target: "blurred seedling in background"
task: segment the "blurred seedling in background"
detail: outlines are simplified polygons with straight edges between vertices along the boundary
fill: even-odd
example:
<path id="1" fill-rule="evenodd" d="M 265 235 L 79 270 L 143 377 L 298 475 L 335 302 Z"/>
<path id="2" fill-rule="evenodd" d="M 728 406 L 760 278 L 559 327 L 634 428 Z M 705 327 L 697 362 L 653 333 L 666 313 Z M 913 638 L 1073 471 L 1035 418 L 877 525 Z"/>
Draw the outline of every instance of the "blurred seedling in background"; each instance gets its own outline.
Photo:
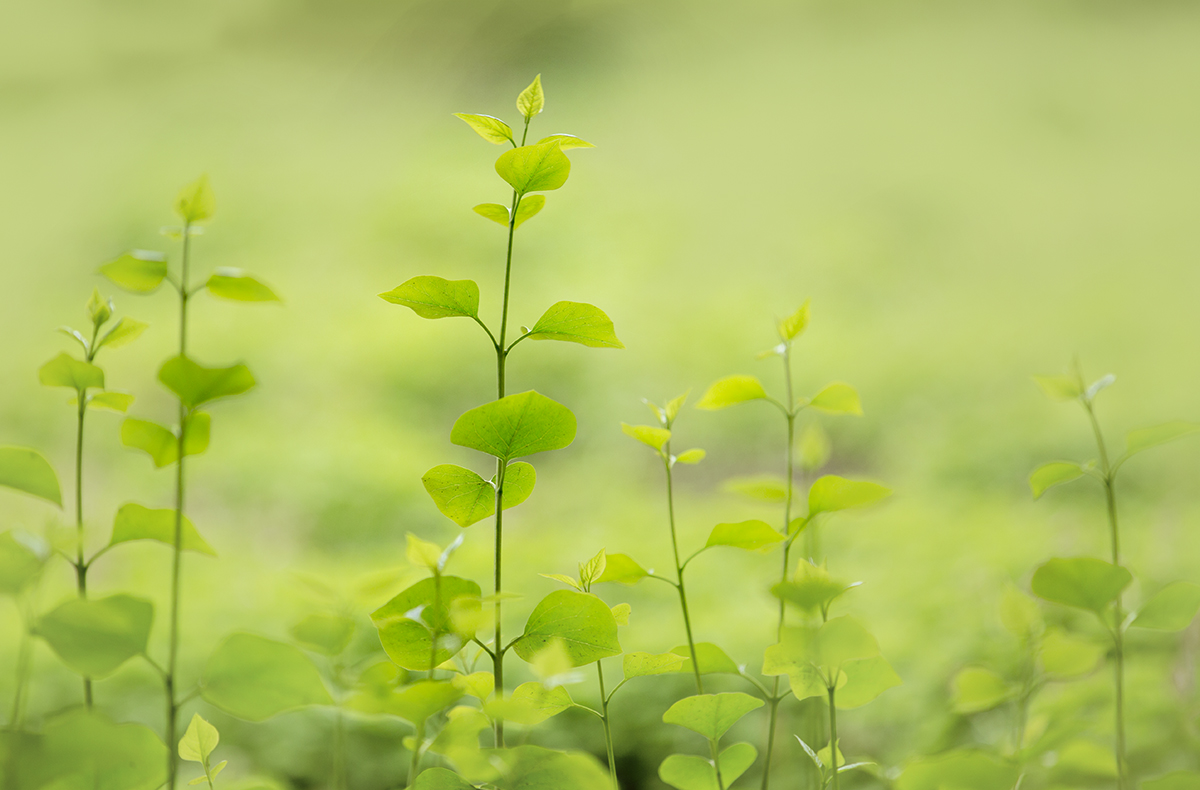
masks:
<path id="1" fill-rule="evenodd" d="M 198 714 L 195 714 L 178 745 L 178 754 L 182 760 L 200 763 L 204 773 L 188 782 L 189 785 L 207 784 L 209 790 L 214 790 L 216 778 L 227 765 L 227 760 L 213 765 L 210 759 L 219 742 L 219 734 L 216 728 Z"/>
<path id="2" fill-rule="evenodd" d="M 1032 581 L 1033 593 L 1046 600 L 1093 613 L 1112 642 L 1113 655 L 1115 727 L 1114 752 L 1117 790 L 1132 788 L 1128 765 L 1125 714 L 1126 633 L 1129 627 L 1178 632 L 1190 624 L 1200 608 L 1200 585 L 1181 581 L 1168 584 L 1146 600 L 1139 610 L 1126 612 L 1123 599 L 1124 592 L 1134 579 L 1130 571 L 1121 566 L 1121 542 L 1116 491 L 1117 475 L 1126 462 L 1143 451 L 1200 432 L 1200 422 L 1173 421 L 1130 431 L 1126 436 L 1126 452 L 1111 458 L 1096 412 L 1096 397 L 1116 381 L 1111 373 L 1087 385 L 1078 361 L 1070 374 L 1034 377 L 1041 389 L 1053 400 L 1078 403 L 1086 416 L 1096 444 L 1097 458 L 1085 462 L 1055 461 L 1034 470 L 1029 481 L 1035 500 L 1050 488 L 1087 477 L 1099 481 L 1104 497 L 1111 562 L 1090 558 L 1052 559 L 1036 569 Z"/>

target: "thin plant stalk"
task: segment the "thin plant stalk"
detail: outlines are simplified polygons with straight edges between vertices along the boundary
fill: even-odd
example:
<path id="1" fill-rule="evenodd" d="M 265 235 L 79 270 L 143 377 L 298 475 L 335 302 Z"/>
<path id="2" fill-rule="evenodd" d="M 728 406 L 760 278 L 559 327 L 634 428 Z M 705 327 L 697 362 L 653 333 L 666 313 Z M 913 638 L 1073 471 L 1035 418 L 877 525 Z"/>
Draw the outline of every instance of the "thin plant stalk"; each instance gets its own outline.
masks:
<path id="1" fill-rule="evenodd" d="M 19 731 L 23 723 L 25 696 L 30 681 L 32 652 L 33 644 L 30 623 L 30 614 L 22 606 L 22 627 L 16 672 L 16 686 L 9 724 L 9 729 L 14 732 Z"/>
<path id="2" fill-rule="evenodd" d="M 616 772 L 614 748 L 609 715 L 609 698 L 606 692 L 601 660 L 596 662 L 601 703 L 601 717 L 604 729 L 608 764 L 613 790 L 620 790 Z"/>
<path id="3" fill-rule="evenodd" d="M 666 484 L 669 523 L 676 574 L 676 579 L 673 583 L 678 592 L 688 646 L 698 695 L 705 693 L 690 618 L 683 569 L 679 553 L 674 505 L 673 480 L 670 458 L 670 441 L 664 445 L 663 453 Z"/>
<path id="4" fill-rule="evenodd" d="M 408 787 L 414 787 L 419 771 L 421 758 L 423 754 L 422 744 L 425 738 L 425 724 L 423 720 L 416 728 L 414 737 L 416 742 L 412 751 L 410 762 L 408 777 Z"/>
<path id="5" fill-rule="evenodd" d="M 83 493 L 83 452 L 85 417 L 87 405 L 85 392 L 79 392 L 78 399 L 75 470 L 75 491 L 77 546 L 77 556 L 74 564 L 76 572 L 78 596 L 82 599 L 87 599 L 87 577 L 88 565 L 84 557 Z M 84 676 L 83 683 L 85 706 L 90 710 L 93 705 L 92 679 Z M 88 361 L 92 360 L 89 352 Z"/>
<path id="6" fill-rule="evenodd" d="M 828 696 L 830 731 L 830 753 L 832 784 L 834 790 L 840 790 L 840 780 L 838 771 L 837 720 L 835 698 L 836 686 L 832 685 L 828 687 Z"/>

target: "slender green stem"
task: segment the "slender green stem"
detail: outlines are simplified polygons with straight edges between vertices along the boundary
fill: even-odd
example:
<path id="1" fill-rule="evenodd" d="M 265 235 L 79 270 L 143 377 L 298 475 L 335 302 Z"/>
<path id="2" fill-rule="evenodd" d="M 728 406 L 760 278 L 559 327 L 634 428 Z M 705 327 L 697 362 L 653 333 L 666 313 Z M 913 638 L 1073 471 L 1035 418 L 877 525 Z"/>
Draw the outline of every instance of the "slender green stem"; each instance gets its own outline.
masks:
<path id="1" fill-rule="evenodd" d="M 429 672 L 429 679 L 433 680 L 435 677 L 436 660 L 438 639 L 440 635 L 436 625 L 437 619 L 440 615 L 435 614 L 435 625 L 431 633 L 430 665 Z M 435 592 L 435 607 L 441 607 L 441 573 L 436 569 L 434 570 Z"/>
<path id="2" fill-rule="evenodd" d="M 78 595 L 82 599 L 87 599 L 87 579 L 88 565 L 84 558 L 83 489 L 83 452 L 85 419 L 87 403 L 85 390 L 77 391 L 78 399 L 76 447 L 75 460 L 75 506 L 77 541 L 77 553 L 74 565 L 76 570 Z M 92 679 L 84 677 L 82 682 L 86 709 L 90 710 L 93 705 Z"/>
<path id="3" fill-rule="evenodd" d="M 719 749 L 719 743 L 717 739 L 709 739 L 710 751 L 719 790 L 725 790 L 725 786 L 719 761 L 720 752 Z"/>
<path id="4" fill-rule="evenodd" d="M 176 699 L 176 677 L 179 649 L 179 640 L 183 526 L 185 491 L 185 465 L 184 440 L 189 414 L 181 398 L 178 409 L 179 432 L 177 438 L 175 509 L 172 564 L 168 658 L 164 679 L 166 698 L 166 734 L 168 771 L 167 790 L 174 790 L 178 766 L 175 746 L 177 739 L 177 718 L 180 704 Z M 190 223 L 185 222 L 183 232 L 179 294 L 180 300 L 179 331 L 179 356 L 187 355 L 187 313 L 189 294 Z"/>
<path id="5" fill-rule="evenodd" d="M 414 738 L 414 743 L 411 755 L 409 769 L 407 786 L 411 788 L 415 786 L 415 782 L 420 770 L 420 763 L 423 752 L 422 746 L 425 736 L 425 723 L 423 722 L 417 726 Z"/>
<path id="6" fill-rule="evenodd" d="M 704 688 L 690 618 L 683 572 L 678 545 L 674 505 L 672 468 L 670 462 L 670 443 L 668 440 L 663 449 L 663 457 L 666 481 L 669 523 L 677 581 L 675 585 L 678 592 L 692 666 L 698 694 L 704 694 Z"/>
<path id="7" fill-rule="evenodd" d="M 828 696 L 830 727 L 830 756 L 833 790 L 840 790 L 840 780 L 838 772 L 838 744 L 836 706 L 835 701 L 836 686 L 831 684 L 828 688 Z"/>
<path id="8" fill-rule="evenodd" d="M 9 722 L 9 729 L 15 732 L 20 730 L 23 722 L 25 695 L 29 683 L 31 668 L 32 649 L 33 645 L 30 624 L 30 613 L 21 607 L 22 627 L 16 672 L 16 686 L 11 714 Z"/>
<path id="9" fill-rule="evenodd" d="M 609 770 L 613 790 L 619 790 L 615 761 L 614 749 L 608 708 L 610 699 L 606 693 L 601 661 L 596 662 L 602 714 L 601 716 L 604 729 Z"/>
<path id="10" fill-rule="evenodd" d="M 346 768 L 346 742 L 345 719 L 340 705 L 335 711 L 333 754 L 333 790 L 345 790 L 347 785 Z"/>

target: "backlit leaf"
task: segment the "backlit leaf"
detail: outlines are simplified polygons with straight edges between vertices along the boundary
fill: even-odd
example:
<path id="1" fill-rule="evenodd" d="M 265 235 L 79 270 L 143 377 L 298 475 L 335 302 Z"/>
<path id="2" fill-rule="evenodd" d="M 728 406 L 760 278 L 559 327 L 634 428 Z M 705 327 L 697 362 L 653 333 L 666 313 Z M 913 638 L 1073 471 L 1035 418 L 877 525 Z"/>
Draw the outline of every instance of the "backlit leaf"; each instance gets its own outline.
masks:
<path id="1" fill-rule="evenodd" d="M 37 787 L 46 790 L 155 790 L 166 782 L 166 764 L 168 749 L 152 730 L 139 724 L 116 724 L 100 713 L 77 708 L 47 721 L 43 738 L 28 747 L 21 756 L 26 766 L 36 766 L 41 777 L 35 784 L 27 785 L 18 779 L 17 790 Z"/>
<path id="2" fill-rule="evenodd" d="M 667 757 L 659 767 L 659 777 L 662 781 L 680 790 L 715 790 L 719 787 L 712 761 L 695 755 L 674 754 Z M 723 783 L 727 787 L 739 778 L 754 762 L 757 756 L 757 751 L 754 746 L 748 743 L 739 743 L 732 745 L 721 751 L 718 758 Z"/>
<path id="3" fill-rule="evenodd" d="M 826 475 L 816 480 L 812 485 L 809 492 L 809 518 L 819 513 L 837 511 L 868 506 L 876 503 L 891 495 L 891 490 L 881 485 L 866 481 L 852 481 L 833 475 Z"/>
<path id="4" fill-rule="evenodd" d="M 87 402 L 89 407 L 106 409 L 120 413 L 125 413 L 134 401 L 134 396 L 127 393 L 115 391 L 104 391 L 90 395 Z"/>
<path id="5" fill-rule="evenodd" d="M 1083 676 L 1095 671 L 1105 653 L 1105 648 L 1086 639 L 1076 637 L 1057 629 L 1049 629 L 1041 642 L 1041 657 L 1042 666 L 1046 673 L 1056 679 L 1067 679 Z"/>
<path id="6" fill-rule="evenodd" d="M 453 682 L 447 681 L 423 680 L 401 689 L 394 693 L 388 703 L 386 712 L 404 719 L 418 726 L 431 716 L 453 704 L 463 696 L 463 690 Z"/>
<path id="7" fill-rule="evenodd" d="M 1040 597 L 1056 603 L 1085 609 L 1100 614 L 1111 604 L 1132 581 L 1132 577 L 1127 569 L 1098 559 L 1086 558 L 1052 559 L 1037 568 L 1032 579 L 1032 591 Z"/>
<path id="8" fill-rule="evenodd" d="M 528 119 L 543 111 L 545 100 L 540 74 L 538 74 L 527 88 L 520 93 L 516 101 L 517 108 L 522 115 Z"/>
<path id="9" fill-rule="evenodd" d="M 792 315 L 778 322 L 778 332 L 782 340 L 791 341 L 804 332 L 810 320 L 810 301 L 806 300 Z"/>
<path id="10" fill-rule="evenodd" d="M 478 317 L 479 291 L 477 284 L 470 280 L 449 280 L 434 276 L 419 276 L 410 279 L 390 291 L 379 295 L 385 301 L 410 308 L 420 317 L 430 319 L 450 317 Z"/>
<path id="11" fill-rule="evenodd" d="M 68 387 L 80 392 L 90 388 L 104 389 L 104 373 L 100 368 L 90 363 L 76 359 L 65 353 L 61 353 L 39 368 L 39 382 L 47 386 Z"/>
<path id="12" fill-rule="evenodd" d="M 178 745 L 178 752 L 181 759 L 206 764 L 208 759 L 219 743 L 219 734 L 216 728 L 198 714 L 194 715 Z"/>
<path id="13" fill-rule="evenodd" d="M 509 208 L 503 205 L 494 203 L 485 203 L 474 206 L 473 211 L 481 216 L 494 222 L 502 226 L 507 227 L 511 216 Z"/>
<path id="14" fill-rule="evenodd" d="M 210 277 L 205 286 L 212 295 L 229 300 L 254 302 L 275 301 L 281 301 L 272 289 L 252 276 L 239 269 L 233 268 L 218 268 Z"/>
<path id="15" fill-rule="evenodd" d="M 767 502 L 782 502 L 786 500 L 788 491 L 786 481 L 780 478 L 765 476 L 751 477 L 734 478 L 727 481 L 723 487 L 726 491 L 734 492 L 755 500 Z"/>
<path id="16" fill-rule="evenodd" d="M 1200 423 L 1181 421 L 1173 421 L 1158 425 L 1131 431 L 1126 436 L 1127 455 L 1132 455 L 1155 446 L 1169 442 L 1179 438 L 1200 432 Z"/>
<path id="17" fill-rule="evenodd" d="M 706 456 L 706 451 L 699 448 L 694 448 L 683 452 L 678 455 L 675 460 L 680 463 L 692 465 L 700 463 Z"/>
<path id="18" fill-rule="evenodd" d="M 135 503 L 127 503 L 119 509 L 114 519 L 112 534 L 109 545 L 113 545 L 136 540 L 152 540 L 173 546 L 175 541 L 174 535 L 176 510 L 170 509 L 149 509 Z M 198 533 L 190 520 L 184 515 L 181 527 L 181 546 L 183 550 L 192 551 L 211 556 L 216 556 L 216 552 Z"/>
<path id="19" fill-rule="evenodd" d="M 674 653 L 654 654 L 642 652 L 634 652 L 623 655 L 623 673 L 625 678 L 629 678 L 679 672 L 688 660 L 683 656 Z"/>
<path id="20" fill-rule="evenodd" d="M 282 712 L 311 705 L 332 705 L 333 701 L 325 687 L 318 670 L 307 656 L 294 646 L 246 633 L 234 633 L 219 644 L 205 665 L 202 688 L 205 700 L 235 717 L 251 721 L 262 721 Z"/>
<path id="21" fill-rule="evenodd" d="M 409 532 L 406 537 L 407 542 L 406 555 L 408 562 L 415 566 L 433 570 L 438 568 L 441 552 L 441 547 L 434 543 L 424 540 Z"/>
<path id="22" fill-rule="evenodd" d="M 497 159 L 494 170 L 522 197 L 527 193 L 554 190 L 562 187 L 568 179 L 570 171 L 570 161 L 557 142 L 523 146 L 507 151 Z"/>
<path id="23" fill-rule="evenodd" d="M 328 656 L 336 656 L 342 653 L 349 644 L 355 630 L 355 621 L 347 616 L 319 613 L 314 613 L 307 616 L 290 628 L 290 635 L 304 647 Z"/>
<path id="24" fill-rule="evenodd" d="M 594 595 L 568 590 L 559 590 L 549 594 L 537 605 L 527 621 L 523 635 L 515 644 L 514 649 L 523 660 L 529 661 L 553 640 L 561 640 L 573 666 L 582 666 L 606 657 L 618 655 L 622 652 L 617 636 L 617 625 L 610 608 Z"/>
<path id="25" fill-rule="evenodd" d="M 1083 389 L 1078 377 L 1069 375 L 1052 375 L 1048 376 L 1034 376 L 1035 381 L 1045 394 L 1053 400 L 1062 401 L 1069 401 L 1080 397 L 1083 393 Z"/>
<path id="26" fill-rule="evenodd" d="M 706 543 L 706 547 L 725 546 L 754 551 L 768 551 L 784 539 L 784 536 L 761 520 L 748 520 L 743 522 L 718 524 L 712 530 Z"/>
<path id="27" fill-rule="evenodd" d="M 69 600 L 42 617 L 37 624 L 37 633 L 45 640 L 69 668 L 85 677 L 102 678 L 112 673 L 129 659 L 145 651 L 153 619 L 153 606 L 149 601 L 123 594 L 102 598 Z"/>
<path id="28" fill-rule="evenodd" d="M 694 644 L 701 674 L 740 674 L 737 664 L 719 647 L 713 643 L 699 642 Z M 671 652 L 684 658 L 686 663 L 677 671 L 681 673 L 692 673 L 690 649 L 686 644 L 675 648 Z"/>
<path id="29" fill-rule="evenodd" d="M 450 770 L 438 767 L 421 770 L 413 784 L 413 790 L 475 790 L 475 786 Z"/>
<path id="30" fill-rule="evenodd" d="M 212 368 L 202 366 L 185 356 L 176 356 L 163 364 L 158 373 L 158 380 L 176 395 L 187 408 L 192 409 L 211 401 L 244 393 L 256 385 L 255 379 L 247 367 L 241 364 L 222 368 L 218 367 Z"/>
<path id="31" fill-rule="evenodd" d="M 611 607 L 612 615 L 619 626 L 628 626 L 632 608 L 630 604 L 626 603 L 621 603 Z"/>
<path id="32" fill-rule="evenodd" d="M 495 488 L 491 483 L 470 470 L 455 465 L 445 464 L 430 469 L 422 478 L 422 483 L 440 511 L 461 527 L 467 527 L 494 514 L 495 506 Z M 524 462 L 514 462 L 506 468 L 502 506 L 507 509 L 522 503 L 532 492 L 536 479 L 536 473 L 533 466 Z"/>
<path id="33" fill-rule="evenodd" d="M 952 682 L 952 702 L 954 710 L 961 713 L 974 713 L 991 709 L 1010 698 L 1011 692 L 1005 680 L 993 671 L 980 667 L 967 667 L 957 673 Z"/>
<path id="34" fill-rule="evenodd" d="M 1031 474 L 1029 482 L 1035 500 L 1041 497 L 1047 489 L 1053 486 L 1073 481 L 1084 475 L 1084 470 L 1079 464 L 1071 462 L 1051 462 L 1040 467 Z"/>
<path id="35" fill-rule="evenodd" d="M 630 585 L 636 583 L 648 575 L 647 571 L 625 554 L 606 554 L 606 566 L 603 574 L 596 579 L 596 583 L 605 582 L 614 582 Z"/>
<path id="36" fill-rule="evenodd" d="M 671 431 L 665 428 L 643 425 L 630 425 L 622 422 L 622 429 L 623 433 L 661 452 L 663 446 L 671 439 Z"/>
<path id="37" fill-rule="evenodd" d="M 528 337 L 533 340 L 556 340 L 576 343 L 595 348 L 625 348 L 615 335 L 612 322 L 602 310 L 590 304 L 565 301 L 560 301 L 551 306 L 534 325 Z"/>
<path id="38" fill-rule="evenodd" d="M 454 115 L 466 123 L 484 139 L 494 144 L 502 144 L 513 141 L 512 131 L 508 124 L 501 120 L 492 116 L 476 114 L 454 113 Z"/>
<path id="39" fill-rule="evenodd" d="M 565 448 L 575 439 L 576 421 L 574 414 L 564 406 L 534 391 L 512 395 L 470 410 L 459 417 L 451 431 L 451 443 L 485 452 L 506 461 L 539 452 Z"/>
<path id="40" fill-rule="evenodd" d="M 548 136 L 539 140 L 539 144 L 553 142 L 558 144 L 562 150 L 566 150 L 578 148 L 594 148 L 594 145 L 574 135 L 560 133 Z"/>
<path id="41" fill-rule="evenodd" d="M 490 750 L 484 753 L 493 760 L 501 763 L 505 767 L 493 783 L 498 790 L 612 790 L 608 774 L 590 754 L 554 751 L 536 746 L 523 745 L 508 750 Z"/>
<path id="42" fill-rule="evenodd" d="M 516 216 L 514 224 L 514 228 L 518 228 L 526 221 L 536 215 L 544 208 L 546 201 L 545 195 L 525 195 L 520 200 L 517 207 Z"/>
<path id="43" fill-rule="evenodd" d="M 15 596 L 38 579 L 45 561 L 29 546 L 17 538 L 16 534 L 11 531 L 0 532 L 0 594 Z"/>
<path id="44" fill-rule="evenodd" d="M 696 405 L 696 408 L 711 410 L 722 409 L 740 403 L 760 399 L 765 399 L 767 395 L 757 377 L 746 375 L 733 375 L 720 380 L 714 383 Z"/>
<path id="45" fill-rule="evenodd" d="M 207 175 L 203 175 L 195 181 L 189 184 L 182 189 L 176 199 L 175 208 L 177 214 L 188 223 L 206 220 L 212 217 L 215 212 L 215 198 Z"/>
<path id="46" fill-rule="evenodd" d="M 9 446 L 0 446 L 0 486 L 5 486 L 48 501 L 61 507 L 61 492 L 57 476 L 47 460 L 41 454 L 29 448 Z"/>
<path id="47" fill-rule="evenodd" d="M 1154 595 L 1142 606 L 1131 625 L 1143 628 L 1167 631 L 1179 631 L 1188 627 L 1195 618 L 1200 608 L 1200 585 L 1181 581 L 1169 584 Z"/>
<path id="48" fill-rule="evenodd" d="M 837 414 L 862 415 L 862 408 L 858 393 L 851 385 L 840 382 L 835 382 L 828 385 L 809 400 L 808 405 L 826 413 Z"/>
<path id="49" fill-rule="evenodd" d="M 961 749 L 930 757 L 920 758 L 910 763 L 895 783 L 896 790 L 1013 790 L 1020 768 L 1010 761 L 983 751 Z"/>
<path id="50" fill-rule="evenodd" d="M 519 685 L 508 698 L 489 701 L 484 707 L 488 715 L 527 726 L 534 726 L 572 707 L 574 703 L 566 689 L 561 686 L 547 688 L 537 681 L 531 681 Z"/>
<path id="51" fill-rule="evenodd" d="M 370 615 L 379 632 L 380 640 L 385 651 L 396 664 L 409 670 L 428 670 L 430 665 L 433 630 L 443 637 L 438 643 L 438 649 L 434 659 L 435 666 L 451 658 L 473 633 L 472 629 L 460 630 L 474 618 L 451 616 L 455 603 L 460 601 L 468 610 L 479 611 L 480 587 L 475 582 L 454 576 L 443 576 L 439 579 L 426 578 L 403 591 Z M 454 649 L 445 637 L 452 634 L 458 637 L 458 646 Z"/>
<path id="52" fill-rule="evenodd" d="M 132 250 L 113 261 L 100 267 L 99 272 L 119 287 L 132 293 L 145 294 L 152 292 L 160 286 L 169 271 L 166 256 L 160 252 L 141 250 Z"/>
<path id="53" fill-rule="evenodd" d="M 888 689 L 900 685 L 902 681 L 887 661 L 881 655 L 867 658 L 848 661 L 841 665 L 841 676 L 845 678 L 844 682 L 840 681 L 835 697 L 835 704 L 840 709 L 853 709 L 871 702 Z"/>
<path id="54" fill-rule="evenodd" d="M 122 443 L 126 446 L 146 452 L 151 458 L 158 469 L 176 462 L 178 455 L 178 440 L 175 433 L 155 423 L 134 418 L 127 418 L 122 424 L 120 434 Z M 203 453 L 209 445 L 211 428 L 211 417 L 207 413 L 193 412 L 187 420 L 187 431 L 183 444 L 184 456 Z"/>
<path id="55" fill-rule="evenodd" d="M 663 722 L 684 727 L 710 739 L 719 739 L 734 724 L 749 712 L 763 706 L 762 700 L 740 692 L 722 692 L 724 693 L 696 695 L 675 702 L 663 715 Z"/>
<path id="56" fill-rule="evenodd" d="M 771 589 L 773 595 L 808 612 L 814 612 L 826 607 L 850 587 L 847 583 L 832 578 L 824 567 L 820 567 L 802 559 L 792 580 L 775 584 Z"/>

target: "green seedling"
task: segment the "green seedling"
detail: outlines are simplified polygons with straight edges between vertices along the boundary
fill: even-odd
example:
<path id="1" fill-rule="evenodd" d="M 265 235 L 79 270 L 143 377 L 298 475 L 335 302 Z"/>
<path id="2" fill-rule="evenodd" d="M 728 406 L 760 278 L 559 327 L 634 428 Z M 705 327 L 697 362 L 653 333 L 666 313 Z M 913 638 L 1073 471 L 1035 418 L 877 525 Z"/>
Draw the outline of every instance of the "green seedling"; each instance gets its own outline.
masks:
<path id="1" fill-rule="evenodd" d="M 214 790 L 214 781 L 227 764 L 224 760 L 212 766 L 210 759 L 219 742 L 219 733 L 216 728 L 198 714 L 195 714 L 178 745 L 178 754 L 182 760 L 200 763 L 204 774 L 188 782 L 189 785 L 207 784 L 210 790 Z"/>
<path id="2" fill-rule="evenodd" d="M 1111 562 L 1089 558 L 1053 559 L 1036 569 L 1032 581 L 1033 592 L 1044 599 L 1094 613 L 1111 639 L 1113 647 L 1116 785 L 1119 790 L 1131 788 L 1127 758 L 1125 701 L 1125 633 L 1130 626 L 1172 631 L 1186 629 L 1200 608 L 1200 586 L 1186 582 L 1174 582 L 1146 601 L 1140 611 L 1130 613 L 1125 610 L 1123 594 L 1134 578 L 1121 564 L 1121 542 L 1116 491 L 1117 475 L 1127 461 L 1146 450 L 1200 431 L 1200 423 L 1174 421 L 1131 431 L 1126 435 L 1126 451 L 1114 459 L 1110 454 L 1096 412 L 1096 397 L 1116 381 L 1111 373 L 1087 385 L 1078 363 L 1070 374 L 1034 377 L 1046 396 L 1058 401 L 1078 403 L 1085 414 L 1094 437 L 1098 458 L 1084 462 L 1055 461 L 1035 469 L 1029 480 L 1034 499 L 1040 498 L 1049 488 L 1087 477 L 1099 481 L 1105 502 Z"/>
<path id="3" fill-rule="evenodd" d="M 381 296 L 385 301 L 410 308 L 420 317 L 430 319 L 461 317 L 475 322 L 485 334 L 495 356 L 496 400 L 466 412 L 453 424 L 451 442 L 495 457 L 495 472 L 489 480 L 471 470 L 449 464 L 433 467 L 422 480 L 439 510 L 462 528 L 491 516 L 494 521 L 493 576 L 493 634 L 489 644 L 477 642 L 492 660 L 495 696 L 501 700 L 505 696 L 504 657 L 512 645 L 505 645 L 502 632 L 504 511 L 523 502 L 531 493 L 536 479 L 532 465 L 518 459 L 540 452 L 564 448 L 575 439 L 575 417 L 566 407 L 534 391 L 510 395 L 506 376 L 508 355 L 525 340 L 558 340 L 600 348 L 622 348 L 609 318 L 600 309 L 585 303 L 562 301 L 551 306 L 532 326 L 513 333 L 509 318 L 516 230 L 546 207 L 545 193 L 563 187 L 572 169 L 566 150 L 593 147 L 573 135 L 554 134 L 529 144 L 530 123 L 544 110 L 545 100 L 540 75 L 518 96 L 517 107 L 522 119 L 519 137 L 506 122 L 491 116 L 459 113 L 459 117 L 488 142 L 511 147 L 495 161 L 495 171 L 511 190 L 510 204 L 487 203 L 476 206 L 475 213 L 506 228 L 504 273 L 498 325 L 495 330 L 480 316 L 480 289 L 474 281 L 417 275 Z M 504 747 L 504 715 L 495 715 L 493 731 L 496 748 Z"/>

